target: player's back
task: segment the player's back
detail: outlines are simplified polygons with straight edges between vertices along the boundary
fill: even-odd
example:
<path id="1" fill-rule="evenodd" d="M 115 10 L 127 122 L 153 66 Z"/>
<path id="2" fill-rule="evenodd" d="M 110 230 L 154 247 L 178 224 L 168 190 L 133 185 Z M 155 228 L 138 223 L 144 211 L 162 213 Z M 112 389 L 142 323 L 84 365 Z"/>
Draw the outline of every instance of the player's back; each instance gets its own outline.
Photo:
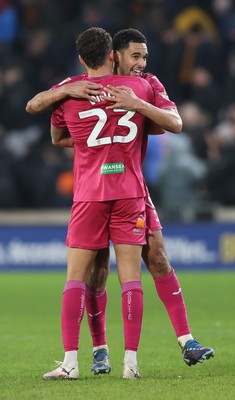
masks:
<path id="1" fill-rule="evenodd" d="M 96 96 L 96 103 L 81 99 L 67 99 L 63 104 L 64 119 L 74 142 L 75 155 L 74 160 L 74 201 L 93 201 L 112 200 L 122 198 L 142 197 L 144 193 L 143 179 L 141 165 L 141 148 L 143 136 L 145 118 L 141 115 L 133 111 L 119 110 L 121 109 L 107 110 L 106 107 L 111 104 L 106 101 L 100 96 Z M 104 77 L 92 78 L 83 78 L 102 84 L 104 88 L 108 84 L 115 86 L 119 86 L 124 85 L 132 88 L 136 95 L 146 101 L 153 102 L 153 95 L 151 87 L 146 81 L 140 78 L 132 77 L 125 77 L 114 75 L 108 75 Z"/>

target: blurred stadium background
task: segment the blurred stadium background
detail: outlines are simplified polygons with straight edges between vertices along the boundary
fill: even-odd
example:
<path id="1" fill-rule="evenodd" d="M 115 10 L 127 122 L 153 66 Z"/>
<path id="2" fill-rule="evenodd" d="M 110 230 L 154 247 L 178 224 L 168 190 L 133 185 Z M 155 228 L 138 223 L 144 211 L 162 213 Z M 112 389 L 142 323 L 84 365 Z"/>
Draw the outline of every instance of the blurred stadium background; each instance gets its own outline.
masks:
<path id="1" fill-rule="evenodd" d="M 231 0 L 192 1 L 158 0 L 59 0 L 0 0 L 0 270 L 65 269 L 66 253 L 64 242 L 72 197 L 72 151 L 56 148 L 51 145 L 49 131 L 50 111 L 35 117 L 25 113 L 26 102 L 39 91 L 46 90 L 66 77 L 83 72 L 76 59 L 75 40 L 79 33 L 90 26 L 101 26 L 112 34 L 121 29 L 129 27 L 137 28 L 147 36 L 150 56 L 146 70 L 156 74 L 166 88 L 170 98 L 176 102 L 183 120 L 183 132 L 178 137 L 168 133 L 160 137 L 150 137 L 148 151 L 144 167 L 145 176 L 164 228 L 163 232 L 169 257 L 176 269 L 235 269 L 235 2 Z"/>

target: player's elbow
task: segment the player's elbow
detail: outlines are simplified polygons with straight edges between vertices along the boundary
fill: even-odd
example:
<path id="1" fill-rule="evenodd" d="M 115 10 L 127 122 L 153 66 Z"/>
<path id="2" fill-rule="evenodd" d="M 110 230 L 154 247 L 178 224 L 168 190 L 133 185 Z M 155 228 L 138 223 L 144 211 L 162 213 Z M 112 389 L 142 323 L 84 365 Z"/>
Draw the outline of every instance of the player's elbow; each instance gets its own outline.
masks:
<path id="1" fill-rule="evenodd" d="M 177 134 L 182 132 L 182 123 L 179 123 L 175 125 L 175 129 L 174 129 L 173 133 Z"/>
<path id="2" fill-rule="evenodd" d="M 31 101 L 29 101 L 26 106 L 25 108 L 26 112 L 31 113 L 29 114 L 34 114 L 34 111 L 32 107 Z"/>
<path id="3" fill-rule="evenodd" d="M 58 146 L 59 145 L 59 141 L 58 138 L 57 138 L 52 135 L 51 136 L 51 141 L 54 146 Z"/>
<path id="4" fill-rule="evenodd" d="M 41 103 L 40 99 L 32 99 L 30 100 L 29 100 L 26 106 L 26 111 L 31 114 L 36 115 L 42 113 L 44 110 L 41 104 Z"/>
<path id="5" fill-rule="evenodd" d="M 182 132 L 183 122 L 182 124 L 182 119 L 180 117 L 176 117 L 178 118 L 175 118 L 172 124 L 172 130 L 171 128 L 172 133 L 178 134 L 178 133 Z"/>
<path id="6" fill-rule="evenodd" d="M 35 115 L 39 113 L 35 107 L 34 103 L 31 99 L 27 104 L 25 109 L 27 110 L 25 111 L 31 114 Z"/>

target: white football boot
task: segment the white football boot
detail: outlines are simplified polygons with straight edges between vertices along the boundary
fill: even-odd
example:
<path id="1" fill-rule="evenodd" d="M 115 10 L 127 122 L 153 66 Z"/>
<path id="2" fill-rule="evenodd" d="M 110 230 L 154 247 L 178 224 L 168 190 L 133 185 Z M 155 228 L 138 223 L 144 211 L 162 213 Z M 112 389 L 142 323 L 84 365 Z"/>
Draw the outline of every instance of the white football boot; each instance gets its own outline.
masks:
<path id="1" fill-rule="evenodd" d="M 73 363 L 69 365 L 65 365 L 65 363 L 63 362 L 55 361 L 58 366 L 57 368 L 49 372 L 44 374 L 43 377 L 44 380 L 59 380 L 63 379 L 72 380 L 77 380 L 79 376 L 78 362 L 73 362 Z"/>
<path id="2" fill-rule="evenodd" d="M 137 365 L 130 361 L 128 361 L 124 360 L 123 365 L 123 378 L 126 379 L 137 379 L 141 378 L 141 376 L 138 370 Z"/>

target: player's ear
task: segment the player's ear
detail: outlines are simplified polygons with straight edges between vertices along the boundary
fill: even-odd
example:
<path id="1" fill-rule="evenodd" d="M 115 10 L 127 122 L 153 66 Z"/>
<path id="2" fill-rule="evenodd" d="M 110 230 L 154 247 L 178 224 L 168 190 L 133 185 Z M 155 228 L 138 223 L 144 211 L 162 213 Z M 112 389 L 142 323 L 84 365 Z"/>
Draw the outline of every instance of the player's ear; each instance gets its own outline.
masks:
<path id="1" fill-rule="evenodd" d="M 120 54 L 120 52 L 116 50 L 115 52 L 114 50 L 114 60 L 115 64 L 119 64 Z"/>
<path id="2" fill-rule="evenodd" d="M 80 63 L 84 65 L 85 63 L 82 57 L 80 55 L 78 56 L 79 58 Z"/>
<path id="3" fill-rule="evenodd" d="M 112 61 L 114 61 L 114 51 L 112 50 L 109 54 L 109 59 Z"/>

